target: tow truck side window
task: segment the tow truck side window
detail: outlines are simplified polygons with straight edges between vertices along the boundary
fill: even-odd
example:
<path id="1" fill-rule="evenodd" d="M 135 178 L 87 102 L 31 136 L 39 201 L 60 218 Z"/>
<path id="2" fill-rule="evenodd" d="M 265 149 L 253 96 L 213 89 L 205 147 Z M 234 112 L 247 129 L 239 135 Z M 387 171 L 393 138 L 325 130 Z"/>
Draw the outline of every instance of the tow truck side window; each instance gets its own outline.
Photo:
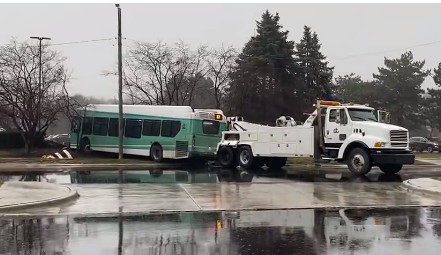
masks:
<path id="1" fill-rule="evenodd" d="M 329 122 L 336 122 L 336 121 L 337 110 L 336 109 L 332 109 L 331 111 L 330 109 L 329 118 Z"/>

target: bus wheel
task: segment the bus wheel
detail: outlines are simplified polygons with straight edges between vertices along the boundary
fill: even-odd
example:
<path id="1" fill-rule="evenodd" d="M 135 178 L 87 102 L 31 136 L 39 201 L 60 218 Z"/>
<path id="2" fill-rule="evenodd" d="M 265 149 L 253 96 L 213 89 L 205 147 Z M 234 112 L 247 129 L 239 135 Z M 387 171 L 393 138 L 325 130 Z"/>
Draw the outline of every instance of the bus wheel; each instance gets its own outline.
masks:
<path id="1" fill-rule="evenodd" d="M 287 159 L 286 157 L 271 157 L 273 158 L 269 158 L 266 163 L 266 166 L 271 169 L 276 169 L 276 170 L 281 168 L 286 165 Z"/>
<path id="2" fill-rule="evenodd" d="M 248 169 L 252 167 L 254 159 L 253 154 L 250 147 L 248 146 L 241 146 L 238 150 L 238 157 L 237 155 L 238 162 L 240 166 L 246 169 Z"/>
<path id="3" fill-rule="evenodd" d="M 163 159 L 163 151 L 162 147 L 158 144 L 153 144 L 150 150 L 150 155 L 152 159 L 156 162 L 161 162 Z"/>
<path id="4" fill-rule="evenodd" d="M 384 165 L 379 165 L 379 167 L 383 173 L 388 174 L 395 174 L 399 172 L 402 168 L 403 165 L 401 164 L 382 164 Z"/>
<path id="5" fill-rule="evenodd" d="M 347 160 L 347 164 L 350 171 L 354 174 L 358 175 L 362 175 L 366 174 L 371 170 L 372 164 L 371 160 L 367 152 L 362 148 L 353 148 L 349 153 Z"/>
<path id="6" fill-rule="evenodd" d="M 80 142 L 80 152 L 85 155 L 89 155 L 91 151 L 90 146 L 90 142 L 88 138 L 83 138 Z"/>
<path id="7" fill-rule="evenodd" d="M 219 163 L 222 167 L 227 168 L 232 168 L 236 167 L 236 161 L 233 149 L 231 147 L 227 146 L 224 146 L 220 147 L 217 155 Z"/>

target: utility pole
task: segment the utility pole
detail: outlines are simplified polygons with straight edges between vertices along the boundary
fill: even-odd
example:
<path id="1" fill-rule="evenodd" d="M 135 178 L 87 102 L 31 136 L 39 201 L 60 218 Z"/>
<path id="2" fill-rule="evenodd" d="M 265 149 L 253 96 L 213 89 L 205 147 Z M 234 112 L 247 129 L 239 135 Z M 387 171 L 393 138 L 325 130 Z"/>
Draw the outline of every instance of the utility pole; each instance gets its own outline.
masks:
<path id="1" fill-rule="evenodd" d="M 42 40 L 51 40 L 51 38 L 45 37 L 36 37 L 34 36 L 29 38 L 34 39 L 35 39 L 39 40 L 39 93 L 42 88 Z M 39 133 L 41 128 L 40 123 L 38 123 Z M 37 107 L 40 107 L 40 104 L 38 104 Z M 36 111 L 39 112 L 39 111 L 40 110 Z"/>
<path id="2" fill-rule="evenodd" d="M 119 4 L 115 4 L 115 5 L 118 10 L 118 72 L 119 78 L 118 95 L 119 117 L 119 154 L 118 158 L 121 159 L 123 158 L 123 114 L 122 83 L 122 43 L 121 39 L 122 35 L 121 30 L 121 9 Z"/>

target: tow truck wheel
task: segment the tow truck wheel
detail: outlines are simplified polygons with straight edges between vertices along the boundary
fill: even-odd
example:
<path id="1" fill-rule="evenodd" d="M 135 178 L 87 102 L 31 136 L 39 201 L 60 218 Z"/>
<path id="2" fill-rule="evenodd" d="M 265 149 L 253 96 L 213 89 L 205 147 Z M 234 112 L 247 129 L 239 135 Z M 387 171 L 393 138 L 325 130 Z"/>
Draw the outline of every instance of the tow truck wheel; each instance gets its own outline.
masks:
<path id="1" fill-rule="evenodd" d="M 362 175 L 366 174 L 370 171 L 372 167 L 372 163 L 370 158 L 368 154 L 364 149 L 360 148 L 355 148 L 350 151 L 347 159 L 347 163 L 349 170 L 353 173 L 357 175 Z"/>
<path id="2" fill-rule="evenodd" d="M 286 165 L 287 159 L 286 157 L 272 157 L 274 158 L 269 158 L 266 164 L 268 168 L 273 169 L 279 169 Z"/>
<path id="3" fill-rule="evenodd" d="M 246 169 L 248 169 L 252 167 L 254 160 L 253 154 L 250 147 L 246 146 L 243 146 L 238 149 L 238 157 L 237 155 L 238 164 L 242 167 Z"/>
<path id="4" fill-rule="evenodd" d="M 223 146 L 219 148 L 218 155 L 217 154 L 219 163 L 223 168 L 233 168 L 237 166 L 235 157 L 234 152 L 232 148 L 228 146 Z"/>
<path id="5" fill-rule="evenodd" d="M 382 165 L 379 165 L 380 170 L 386 174 L 395 174 L 399 172 L 402 168 L 403 165 L 401 164 L 386 164 Z"/>

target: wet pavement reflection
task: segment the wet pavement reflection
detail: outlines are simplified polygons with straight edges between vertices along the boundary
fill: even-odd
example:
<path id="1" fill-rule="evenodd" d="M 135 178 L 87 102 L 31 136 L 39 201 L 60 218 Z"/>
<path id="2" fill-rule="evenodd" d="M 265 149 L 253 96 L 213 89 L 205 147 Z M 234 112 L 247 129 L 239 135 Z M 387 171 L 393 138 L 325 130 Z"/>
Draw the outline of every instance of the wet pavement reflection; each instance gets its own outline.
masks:
<path id="1" fill-rule="evenodd" d="M 378 209 L 306 210 L 219 212 L 156 214 L 132 216 L 100 217 L 93 218 L 83 217 L 52 217 L 38 218 L 24 217 L 2 218 L 0 222 L 0 254 L 162 254 L 308 254 L 438 254 L 441 247 L 441 208 L 415 208 L 413 209 Z"/>
<path id="2" fill-rule="evenodd" d="M 146 170 L 134 169 L 124 169 L 121 176 L 118 171 L 110 169 L 88 170 L 81 169 L 77 171 L 69 170 L 59 173 L 25 172 L 21 173 L 15 172 L 0 175 L 0 181 L 14 180 L 21 181 L 48 181 L 62 184 L 111 183 L 160 183 L 164 184 L 171 183 L 217 183 L 240 182 L 281 182 L 285 181 L 306 182 L 351 182 L 355 183 L 366 182 L 400 182 L 412 178 L 441 176 L 441 169 L 436 168 L 414 169 L 410 169 L 403 171 L 398 174 L 388 175 L 374 169 L 367 175 L 360 176 L 354 175 L 348 171 L 332 169 L 294 169 L 288 168 L 274 171 L 274 170 L 257 169 L 253 170 L 233 169 L 225 169 L 208 167 L 189 170 L 169 169 L 150 169 Z"/>

